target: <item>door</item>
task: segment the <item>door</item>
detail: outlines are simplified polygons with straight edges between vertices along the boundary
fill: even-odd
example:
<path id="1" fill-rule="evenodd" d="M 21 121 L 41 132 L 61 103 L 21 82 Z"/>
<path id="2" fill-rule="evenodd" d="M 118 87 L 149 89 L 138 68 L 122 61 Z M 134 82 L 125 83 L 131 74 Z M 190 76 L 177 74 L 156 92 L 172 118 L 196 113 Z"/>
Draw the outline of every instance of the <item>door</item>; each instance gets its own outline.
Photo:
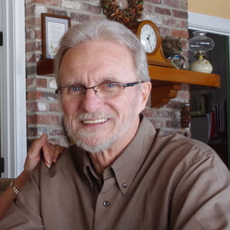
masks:
<path id="1" fill-rule="evenodd" d="M 221 79 L 221 89 L 214 89 L 191 92 L 190 102 L 196 101 L 200 101 L 202 97 L 205 98 L 205 109 L 206 113 L 202 116 L 191 116 L 191 128 L 192 138 L 197 139 L 211 146 L 218 154 L 226 165 L 230 168 L 229 161 L 229 141 L 229 123 L 230 111 L 228 106 L 229 102 L 229 96 L 228 94 L 230 90 L 229 81 L 229 55 L 228 48 L 229 40 L 228 36 L 217 34 L 211 33 L 207 33 L 206 37 L 209 37 L 213 39 L 215 43 L 214 49 L 206 53 L 206 59 L 209 60 L 212 65 L 213 69 L 213 73 L 220 75 Z M 191 51 L 188 59 L 191 61 L 195 60 L 194 55 Z M 192 38 L 193 34 L 192 35 L 193 30 L 189 30 L 189 37 Z"/>

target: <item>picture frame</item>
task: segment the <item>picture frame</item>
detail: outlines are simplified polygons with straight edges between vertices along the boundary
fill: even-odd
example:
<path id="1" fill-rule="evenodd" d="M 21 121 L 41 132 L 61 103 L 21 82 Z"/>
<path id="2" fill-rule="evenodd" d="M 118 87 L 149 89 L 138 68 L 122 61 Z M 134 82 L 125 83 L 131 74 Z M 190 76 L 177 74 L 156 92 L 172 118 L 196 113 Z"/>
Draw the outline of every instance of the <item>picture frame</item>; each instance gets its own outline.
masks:
<path id="1" fill-rule="evenodd" d="M 59 42 L 62 37 L 67 30 L 71 27 L 71 18 L 66 16 L 62 16 L 44 13 L 41 14 L 42 24 L 42 58 L 43 60 L 48 59 L 54 59 L 59 47 Z"/>
<path id="2" fill-rule="evenodd" d="M 207 113 L 207 95 L 205 94 L 203 94 L 199 97 L 192 97 L 190 100 L 190 113 L 192 117 L 199 116 L 205 116 Z"/>

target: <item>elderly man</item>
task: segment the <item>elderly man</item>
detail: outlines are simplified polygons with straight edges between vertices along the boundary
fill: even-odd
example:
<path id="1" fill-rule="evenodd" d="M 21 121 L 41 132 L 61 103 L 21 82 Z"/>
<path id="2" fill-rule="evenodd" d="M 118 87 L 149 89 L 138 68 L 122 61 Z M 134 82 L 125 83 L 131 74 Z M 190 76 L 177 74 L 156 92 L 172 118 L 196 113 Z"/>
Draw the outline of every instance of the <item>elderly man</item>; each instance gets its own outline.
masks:
<path id="1" fill-rule="evenodd" d="M 212 149 L 200 142 L 192 140 L 178 134 L 166 136 L 155 130 L 152 124 L 140 113 L 145 107 L 151 88 L 149 79 L 145 53 L 137 37 L 122 25 L 118 23 L 105 20 L 101 21 L 88 22 L 71 28 L 63 37 L 55 62 L 55 72 L 57 77 L 58 91 L 63 110 L 65 126 L 70 137 L 76 144 L 67 149 L 56 164 L 50 170 L 42 162 L 31 175 L 30 179 L 19 193 L 16 201 L 0 225 L 1 230 L 7 229 L 86 230 L 90 229 L 107 230 L 145 230 L 156 229 L 193 230 L 206 229 L 211 230 L 230 229 L 230 176 L 227 169 Z"/>

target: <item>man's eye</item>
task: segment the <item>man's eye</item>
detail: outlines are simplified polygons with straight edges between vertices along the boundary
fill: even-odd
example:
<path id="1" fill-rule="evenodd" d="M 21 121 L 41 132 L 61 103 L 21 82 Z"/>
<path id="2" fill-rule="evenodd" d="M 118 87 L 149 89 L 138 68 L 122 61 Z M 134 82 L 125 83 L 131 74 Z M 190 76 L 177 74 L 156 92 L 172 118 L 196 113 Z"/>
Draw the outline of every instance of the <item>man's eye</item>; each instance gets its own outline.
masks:
<path id="1" fill-rule="evenodd" d="M 70 91 L 75 92 L 79 92 L 81 89 L 81 87 L 79 86 L 70 86 L 69 89 L 70 87 Z"/>
<path id="2" fill-rule="evenodd" d="M 107 83 L 104 85 L 108 88 L 112 88 L 117 86 L 117 83 Z"/>

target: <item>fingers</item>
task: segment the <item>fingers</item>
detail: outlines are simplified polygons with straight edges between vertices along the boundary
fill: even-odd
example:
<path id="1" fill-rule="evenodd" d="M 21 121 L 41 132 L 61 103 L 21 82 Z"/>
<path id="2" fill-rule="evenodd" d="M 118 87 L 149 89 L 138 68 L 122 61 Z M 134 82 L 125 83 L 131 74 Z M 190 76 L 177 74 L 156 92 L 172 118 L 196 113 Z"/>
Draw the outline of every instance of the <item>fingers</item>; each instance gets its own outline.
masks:
<path id="1" fill-rule="evenodd" d="M 52 163 L 53 151 L 54 151 L 53 146 L 51 143 L 47 142 L 43 147 L 42 150 L 43 148 L 43 156 L 45 164 L 49 169 L 52 165 Z"/>
<path id="2" fill-rule="evenodd" d="M 34 170 L 39 162 L 41 157 L 41 152 L 42 148 L 45 144 L 47 142 L 47 138 L 46 134 L 43 134 L 40 138 L 35 140 L 31 145 L 27 154 L 26 160 L 24 165 L 24 169 L 26 172 L 30 172 Z"/>
<path id="3" fill-rule="evenodd" d="M 52 165 L 52 163 L 55 163 L 58 159 L 60 155 L 65 149 L 66 148 L 58 145 L 54 145 L 48 142 L 43 146 L 43 155 L 46 166 L 50 168 Z"/>
<path id="4" fill-rule="evenodd" d="M 66 148 L 58 145 L 53 145 L 55 146 L 55 150 L 52 161 L 54 163 L 56 163 L 60 155 L 65 149 Z"/>

